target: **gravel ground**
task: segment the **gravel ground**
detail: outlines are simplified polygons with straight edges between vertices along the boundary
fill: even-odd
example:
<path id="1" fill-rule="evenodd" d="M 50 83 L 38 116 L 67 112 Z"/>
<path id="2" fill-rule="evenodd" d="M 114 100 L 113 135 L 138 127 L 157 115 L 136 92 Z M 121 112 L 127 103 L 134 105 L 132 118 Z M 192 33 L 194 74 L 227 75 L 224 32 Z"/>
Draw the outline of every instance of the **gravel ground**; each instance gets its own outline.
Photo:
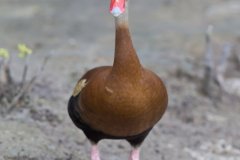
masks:
<path id="1" fill-rule="evenodd" d="M 203 95 L 198 91 L 203 73 L 203 59 L 205 47 L 204 34 L 207 24 L 215 25 L 213 37 L 214 46 L 217 51 L 221 50 L 222 45 L 227 42 L 240 46 L 240 23 L 239 19 L 240 9 L 240 2 L 236 0 L 153 0 L 149 1 L 141 0 L 132 0 L 130 7 L 130 23 L 133 40 L 139 56 L 143 65 L 159 74 L 166 83 L 169 94 L 169 107 L 161 122 L 154 128 L 142 146 L 141 160 L 240 160 L 240 122 L 240 98 L 236 95 L 223 93 L 222 99 L 215 97 L 210 98 Z M 0 115 L 0 160 L 86 160 L 90 158 L 89 153 L 90 145 L 81 131 L 74 126 L 67 114 L 66 108 L 68 99 L 77 80 L 86 70 L 96 66 L 112 64 L 114 44 L 114 20 L 108 12 L 109 1 L 81 0 L 0 0 L 0 47 L 8 48 L 13 54 L 12 67 L 15 79 L 19 79 L 23 63 L 15 58 L 16 48 L 17 43 L 25 43 L 32 47 L 35 53 L 31 59 L 31 74 L 33 74 L 41 64 L 44 57 L 50 53 L 51 57 L 44 72 L 33 89 L 31 106 L 16 109 L 10 113 Z M 105 140 L 100 142 L 101 157 L 105 160 L 118 160 L 127 159 L 131 148 L 126 141 L 115 141 Z M 239 70 L 235 68 L 228 71 L 228 77 L 235 76 L 240 77 Z M 240 54 L 240 50 L 236 50 L 237 54 Z M 235 64 L 231 61 L 231 67 Z"/>

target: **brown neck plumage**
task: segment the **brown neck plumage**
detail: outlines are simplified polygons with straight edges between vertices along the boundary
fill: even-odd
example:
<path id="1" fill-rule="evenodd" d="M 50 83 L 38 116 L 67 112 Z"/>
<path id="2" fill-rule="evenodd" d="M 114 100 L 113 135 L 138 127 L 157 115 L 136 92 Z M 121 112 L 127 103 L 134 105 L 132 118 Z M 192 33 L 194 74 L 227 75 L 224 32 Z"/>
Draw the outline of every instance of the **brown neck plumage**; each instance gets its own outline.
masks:
<path id="1" fill-rule="evenodd" d="M 119 75 L 125 77 L 136 77 L 141 76 L 141 74 L 142 68 L 132 42 L 131 37 L 129 30 L 128 23 L 128 2 L 126 2 L 126 12 L 115 19 L 116 31 L 115 50 L 115 54 L 113 66 L 112 73 L 113 74 Z"/>

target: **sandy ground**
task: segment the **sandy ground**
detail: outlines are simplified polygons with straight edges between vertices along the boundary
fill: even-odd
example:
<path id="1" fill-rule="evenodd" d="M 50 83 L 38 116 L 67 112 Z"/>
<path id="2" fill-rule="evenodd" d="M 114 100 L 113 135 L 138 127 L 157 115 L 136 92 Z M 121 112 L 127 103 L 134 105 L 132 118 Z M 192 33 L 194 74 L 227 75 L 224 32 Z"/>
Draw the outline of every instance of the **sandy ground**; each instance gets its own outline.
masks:
<path id="1" fill-rule="evenodd" d="M 240 98 L 235 95 L 223 94 L 223 99 L 204 97 L 199 91 L 200 82 L 203 74 L 204 34 L 207 24 L 211 23 L 215 26 L 213 39 L 216 50 L 221 50 L 222 45 L 227 42 L 239 45 L 240 29 L 239 15 L 240 11 L 240 0 L 153 0 L 149 1 L 141 0 L 131 0 L 130 23 L 134 43 L 143 65 L 159 74 L 166 83 L 169 94 L 169 107 L 161 122 L 154 128 L 142 146 L 141 160 L 240 160 L 240 122 Z M 50 54 L 51 56 L 43 75 L 39 78 L 31 96 L 32 102 L 30 106 L 16 109 L 8 114 L 0 115 L 0 160 L 88 160 L 90 145 L 81 131 L 74 126 L 67 114 L 66 108 L 68 99 L 77 80 L 86 70 L 96 66 L 112 64 L 114 41 L 114 20 L 108 12 L 108 0 L 17 0 L 0 0 L 0 47 L 8 48 L 16 58 L 16 44 L 23 42 L 32 47 L 35 52 L 31 60 L 31 73 L 35 72 L 45 56 Z M 106 140 L 99 142 L 102 160 L 119 160 L 128 159 L 130 148 L 126 141 L 115 141 Z M 13 58 L 12 63 L 15 79 L 20 79 L 22 62 Z M 240 77 L 239 70 L 229 70 L 228 77 L 234 72 L 234 76 Z"/>

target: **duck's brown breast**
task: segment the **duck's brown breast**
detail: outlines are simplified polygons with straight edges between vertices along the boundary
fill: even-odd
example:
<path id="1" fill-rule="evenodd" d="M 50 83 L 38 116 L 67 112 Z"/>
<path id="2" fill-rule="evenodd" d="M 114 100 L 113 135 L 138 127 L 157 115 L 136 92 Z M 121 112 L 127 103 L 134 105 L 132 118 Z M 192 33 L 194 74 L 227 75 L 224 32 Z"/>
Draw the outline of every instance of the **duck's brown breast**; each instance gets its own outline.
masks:
<path id="1" fill-rule="evenodd" d="M 166 89 L 160 78 L 150 71 L 142 70 L 142 76 L 134 81 L 130 80 L 126 77 L 115 77 L 111 75 L 111 67 L 106 67 L 91 72 L 89 75 L 88 73 L 82 78 L 86 78 L 87 85 L 82 90 L 79 96 L 79 104 L 81 116 L 92 128 L 114 136 L 127 136 L 136 135 L 154 126 L 162 116 L 167 106 L 167 94 Z"/>

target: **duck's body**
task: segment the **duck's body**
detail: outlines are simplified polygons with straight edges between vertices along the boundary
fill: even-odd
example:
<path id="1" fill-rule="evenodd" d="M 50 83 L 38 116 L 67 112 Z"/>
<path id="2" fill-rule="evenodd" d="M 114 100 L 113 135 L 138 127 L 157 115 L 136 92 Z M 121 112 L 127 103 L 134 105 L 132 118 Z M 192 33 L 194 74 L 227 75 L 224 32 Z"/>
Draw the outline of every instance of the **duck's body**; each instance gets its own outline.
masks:
<path id="1" fill-rule="evenodd" d="M 71 98 L 70 99 L 68 108 L 69 114 L 73 121 L 86 135 L 95 145 L 99 140 L 107 138 L 114 139 L 126 139 L 134 146 L 139 146 L 152 128 L 161 118 L 167 106 L 167 101 L 168 101 L 166 88 L 160 78 L 152 72 L 142 67 L 132 44 L 130 35 L 127 23 L 122 23 L 126 21 L 116 20 L 116 33 L 115 56 L 113 66 L 106 66 L 95 68 L 87 72 L 79 81 Z"/>

